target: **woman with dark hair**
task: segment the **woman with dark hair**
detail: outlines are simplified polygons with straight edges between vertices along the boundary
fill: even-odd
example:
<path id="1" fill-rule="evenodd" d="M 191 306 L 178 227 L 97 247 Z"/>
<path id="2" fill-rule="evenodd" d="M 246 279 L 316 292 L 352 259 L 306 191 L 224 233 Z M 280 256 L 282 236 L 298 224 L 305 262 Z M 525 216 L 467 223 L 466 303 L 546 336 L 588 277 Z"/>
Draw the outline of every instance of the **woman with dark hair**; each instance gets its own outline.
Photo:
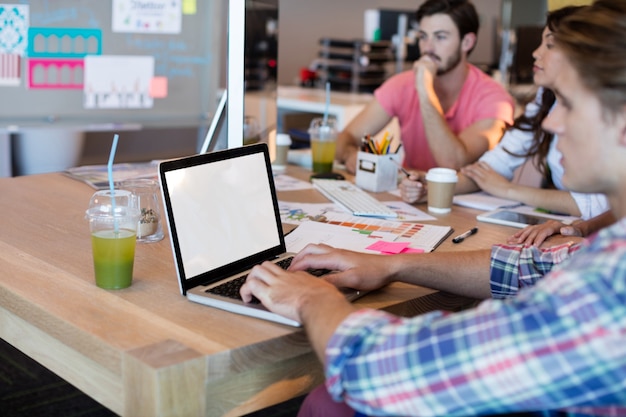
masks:
<path id="1" fill-rule="evenodd" d="M 569 214 L 587 220 L 609 210 L 605 195 L 599 194 L 574 193 L 565 190 L 561 180 L 563 171 L 560 161 L 561 156 L 556 147 L 559 140 L 554 135 L 542 129 L 541 124 L 555 104 L 555 95 L 550 89 L 558 75 L 563 56 L 554 43 L 554 33 L 558 31 L 561 20 L 584 6 L 570 6 L 548 13 L 547 23 L 542 35 L 542 44 L 532 53 L 535 60 L 534 73 L 534 81 L 539 88 L 534 101 L 527 105 L 524 114 L 516 119 L 513 126 L 507 131 L 498 145 L 492 150 L 485 153 L 478 162 L 463 168 L 456 189 L 457 194 L 472 192 L 481 189 L 495 196 L 515 200 L 531 206 L 539 207 L 555 212 Z M 532 160 L 536 168 L 543 174 L 550 186 L 540 189 L 511 182 L 515 172 L 528 159 Z M 408 202 L 412 203 L 423 198 L 426 190 L 422 183 L 414 180 L 424 176 L 416 173 L 413 177 L 403 181 L 400 187 L 403 199 Z"/>

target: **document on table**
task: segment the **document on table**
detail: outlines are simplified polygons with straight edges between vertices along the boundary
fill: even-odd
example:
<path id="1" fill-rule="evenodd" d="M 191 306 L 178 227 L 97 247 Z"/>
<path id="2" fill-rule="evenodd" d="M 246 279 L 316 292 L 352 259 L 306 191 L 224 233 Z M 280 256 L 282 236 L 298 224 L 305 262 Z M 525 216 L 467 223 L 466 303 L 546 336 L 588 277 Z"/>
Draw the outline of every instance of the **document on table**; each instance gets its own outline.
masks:
<path id="1" fill-rule="evenodd" d="M 482 210 L 489 211 L 501 208 L 507 208 L 519 206 L 522 204 L 518 201 L 501 198 L 492 195 L 483 191 L 473 193 L 456 195 L 453 198 L 453 203 L 457 205 Z"/>
<path id="2" fill-rule="evenodd" d="M 152 162 L 130 163 L 123 163 L 113 164 L 112 169 L 114 183 L 132 179 L 137 179 L 144 178 L 158 180 L 158 167 L 159 161 L 150 161 Z M 108 169 L 108 165 L 89 165 L 69 168 L 63 172 L 65 175 L 83 182 L 91 186 L 92 188 L 100 190 L 109 188 Z"/>
<path id="3" fill-rule="evenodd" d="M 303 249 L 307 244 L 314 243 L 318 244 L 322 243 L 333 247 L 368 253 L 379 253 L 376 251 L 367 249 L 369 246 L 378 241 L 389 241 L 393 242 L 397 237 L 395 234 L 387 232 L 361 233 L 361 231 L 345 227 L 310 221 L 301 224 L 291 232 L 285 236 L 285 242 L 287 247 L 287 251 L 296 253 Z"/>
<path id="4" fill-rule="evenodd" d="M 420 252 L 432 252 L 452 231 L 452 227 L 414 223 L 400 223 L 377 219 L 366 219 L 366 222 L 345 222 L 339 223 L 320 221 L 304 221 L 293 231 L 285 237 L 288 251 L 297 252 L 310 243 L 324 243 L 334 247 L 369 253 L 382 253 L 386 254 Z"/>
<path id="5" fill-rule="evenodd" d="M 307 181 L 303 181 L 288 175 L 283 174 L 279 174 L 274 176 L 275 187 L 277 191 L 292 191 L 309 189 L 313 188 L 312 184 Z"/>
<path id="6" fill-rule="evenodd" d="M 282 223 L 297 224 L 313 219 L 336 223 L 350 222 L 354 223 L 356 222 L 363 223 L 384 221 L 392 223 L 405 222 L 416 222 L 436 220 L 436 218 L 406 203 L 400 201 L 382 202 L 388 207 L 397 213 L 399 217 L 392 219 L 383 219 L 371 218 L 360 216 L 353 216 L 334 203 L 302 203 L 279 201 L 279 207 L 281 215 L 281 219 Z"/>

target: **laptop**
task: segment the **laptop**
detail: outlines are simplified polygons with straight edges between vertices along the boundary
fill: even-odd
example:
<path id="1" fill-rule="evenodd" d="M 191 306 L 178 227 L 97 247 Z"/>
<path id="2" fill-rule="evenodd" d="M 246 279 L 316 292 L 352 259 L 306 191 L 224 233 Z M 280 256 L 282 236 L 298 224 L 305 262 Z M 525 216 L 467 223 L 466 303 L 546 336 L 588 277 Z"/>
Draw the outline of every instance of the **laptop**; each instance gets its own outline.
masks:
<path id="1" fill-rule="evenodd" d="M 288 263 L 294 254 L 287 253 L 271 166 L 268 148 L 265 143 L 252 145 L 161 162 L 159 166 L 159 177 L 175 264 L 181 293 L 192 301 L 232 312 L 251 316 L 292 326 L 301 326 L 298 322 L 269 311 L 259 303 L 244 303 L 239 296 L 238 289 L 250 268 L 267 260 L 279 263 Z M 346 296 L 351 301 L 363 295 L 363 291 L 345 290 Z M 224 294 L 230 285 L 235 287 L 230 294 Z"/>

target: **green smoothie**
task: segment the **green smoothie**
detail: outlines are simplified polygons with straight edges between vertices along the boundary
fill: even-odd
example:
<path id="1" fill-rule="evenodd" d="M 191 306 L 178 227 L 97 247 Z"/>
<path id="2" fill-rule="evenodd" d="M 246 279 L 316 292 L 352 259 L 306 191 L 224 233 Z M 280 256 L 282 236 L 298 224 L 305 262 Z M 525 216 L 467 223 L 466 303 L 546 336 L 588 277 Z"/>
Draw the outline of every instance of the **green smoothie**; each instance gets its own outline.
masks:
<path id="1" fill-rule="evenodd" d="M 130 286 L 132 281 L 134 258 L 136 242 L 136 233 L 130 230 L 120 229 L 117 233 L 113 230 L 103 230 L 92 233 L 92 244 L 96 282 L 96 286 L 107 289 L 122 289 Z"/>
<path id="2" fill-rule="evenodd" d="M 318 140 L 314 138 L 311 138 L 312 163 L 313 173 L 325 173 L 332 172 L 334 159 L 335 159 L 335 152 L 336 144 L 334 140 Z"/>

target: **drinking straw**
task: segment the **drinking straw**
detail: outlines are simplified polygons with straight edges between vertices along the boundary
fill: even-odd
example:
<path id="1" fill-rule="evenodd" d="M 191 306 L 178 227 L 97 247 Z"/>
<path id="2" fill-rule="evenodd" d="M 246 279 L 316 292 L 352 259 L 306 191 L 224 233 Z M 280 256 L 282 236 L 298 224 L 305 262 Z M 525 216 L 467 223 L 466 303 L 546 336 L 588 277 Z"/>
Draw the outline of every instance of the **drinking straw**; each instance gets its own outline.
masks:
<path id="1" fill-rule="evenodd" d="M 323 118 L 323 125 L 326 126 L 327 124 L 329 111 L 330 99 L 330 82 L 327 81 L 325 87 L 326 93 L 326 97 L 325 108 Z"/>
<path id="2" fill-rule="evenodd" d="M 107 166 L 108 174 L 109 187 L 111 195 L 111 200 L 112 208 L 114 223 L 114 231 L 117 235 L 119 227 L 115 215 L 115 208 L 116 210 L 115 201 L 114 185 L 113 176 L 113 162 L 119 138 L 118 134 L 115 134 L 114 136 Z"/>

